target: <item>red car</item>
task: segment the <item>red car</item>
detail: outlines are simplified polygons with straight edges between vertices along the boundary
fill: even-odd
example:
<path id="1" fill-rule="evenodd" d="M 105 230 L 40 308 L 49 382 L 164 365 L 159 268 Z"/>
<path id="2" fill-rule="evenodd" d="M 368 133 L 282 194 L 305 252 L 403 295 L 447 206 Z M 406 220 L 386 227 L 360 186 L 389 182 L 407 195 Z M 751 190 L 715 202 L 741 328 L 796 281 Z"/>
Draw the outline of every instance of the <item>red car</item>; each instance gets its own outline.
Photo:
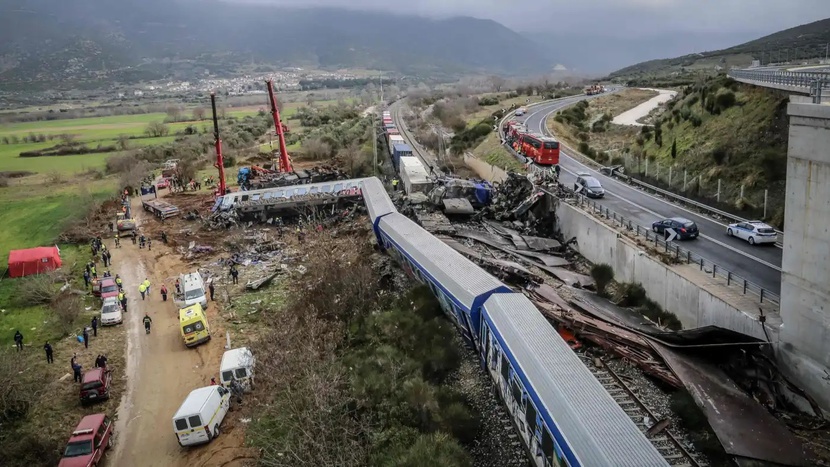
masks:
<path id="1" fill-rule="evenodd" d="M 110 394 L 111 380 L 112 380 L 111 371 L 103 368 L 93 368 L 83 374 L 80 392 L 80 399 L 82 404 L 108 399 Z"/>
<path id="2" fill-rule="evenodd" d="M 102 458 L 106 449 L 112 446 L 113 422 L 104 414 L 93 414 L 83 418 L 73 432 L 57 467 L 90 467 L 98 465 Z"/>
<path id="3" fill-rule="evenodd" d="M 100 280 L 98 287 L 100 291 L 100 296 L 102 300 L 108 297 L 117 297 L 119 292 L 117 285 L 113 278 L 109 277 Z"/>

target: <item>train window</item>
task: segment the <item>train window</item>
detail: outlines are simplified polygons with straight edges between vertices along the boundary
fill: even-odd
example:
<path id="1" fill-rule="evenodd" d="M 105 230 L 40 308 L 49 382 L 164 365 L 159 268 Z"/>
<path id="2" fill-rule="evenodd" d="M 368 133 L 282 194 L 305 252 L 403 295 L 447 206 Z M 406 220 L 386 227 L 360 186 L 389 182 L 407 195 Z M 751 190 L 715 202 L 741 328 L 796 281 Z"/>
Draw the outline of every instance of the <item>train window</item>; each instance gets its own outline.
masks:
<path id="1" fill-rule="evenodd" d="M 523 392 L 520 385 L 518 381 L 514 377 L 514 379 L 511 386 L 512 390 L 512 393 L 513 397 L 517 403 L 517 404 L 521 405 L 522 399 L 522 392 Z"/>
<path id="2" fill-rule="evenodd" d="M 554 465 L 554 442 L 549 430 L 546 428 L 544 428 L 542 434 L 542 449 L 549 465 Z"/>
<path id="3" fill-rule="evenodd" d="M 501 368 L 501 373 L 503 378 L 506 383 L 510 381 L 509 376 L 509 364 L 507 359 L 505 355 L 502 355 Z"/>
<path id="4" fill-rule="evenodd" d="M 566 460 L 563 455 L 562 456 L 561 450 L 556 450 L 556 448 L 554 452 L 555 460 L 555 465 L 559 467 L 565 467 L 569 466 L 568 462 Z"/>
<path id="5" fill-rule="evenodd" d="M 526 420 L 529 432 L 531 437 L 534 436 L 535 430 L 537 425 L 536 420 L 537 413 L 534 405 L 532 401 L 528 399 L 526 406 Z"/>
<path id="6" fill-rule="evenodd" d="M 482 329 L 482 341 L 484 344 L 483 348 L 484 354 L 483 354 L 485 362 L 489 362 L 489 358 L 490 346 L 491 346 L 490 341 L 488 337 L 487 327 L 485 325 Z"/>

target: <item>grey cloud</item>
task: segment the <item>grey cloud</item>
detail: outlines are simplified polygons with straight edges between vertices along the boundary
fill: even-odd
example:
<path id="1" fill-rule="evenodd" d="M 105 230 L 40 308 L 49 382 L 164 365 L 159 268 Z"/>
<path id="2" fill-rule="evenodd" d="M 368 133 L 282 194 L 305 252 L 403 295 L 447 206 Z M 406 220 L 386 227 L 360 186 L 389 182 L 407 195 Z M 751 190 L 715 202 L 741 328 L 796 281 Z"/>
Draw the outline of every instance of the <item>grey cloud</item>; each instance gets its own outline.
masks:
<path id="1" fill-rule="evenodd" d="M 830 17 L 830 1 L 826 0 L 584 0 L 336 0 L 225 0 L 238 2 L 263 3 L 292 7 L 313 7 L 320 6 L 366 10 L 375 10 L 435 17 L 444 17 L 461 15 L 495 20 L 515 30 L 525 32 L 574 33 L 579 35 L 596 31 L 606 37 L 640 37 L 659 36 L 671 32 L 763 35 L 783 29 Z"/>

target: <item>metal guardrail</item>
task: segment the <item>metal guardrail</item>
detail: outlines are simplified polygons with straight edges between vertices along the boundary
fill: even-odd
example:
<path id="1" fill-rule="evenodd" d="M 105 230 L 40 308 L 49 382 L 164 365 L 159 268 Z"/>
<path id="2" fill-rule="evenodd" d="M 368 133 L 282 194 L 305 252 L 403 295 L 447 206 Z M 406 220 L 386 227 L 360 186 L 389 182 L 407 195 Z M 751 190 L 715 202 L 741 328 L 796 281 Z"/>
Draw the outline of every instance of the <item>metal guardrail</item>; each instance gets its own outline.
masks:
<path id="1" fill-rule="evenodd" d="M 822 83 L 823 87 L 830 85 L 830 73 L 824 72 L 802 72 L 771 70 L 730 70 L 727 74 L 730 78 L 749 80 L 778 85 L 782 85 L 805 88 L 805 92 L 809 92 L 816 86 L 816 82 Z"/>
<path id="2" fill-rule="evenodd" d="M 714 262 L 684 248 L 673 241 L 666 241 L 665 236 L 654 232 L 649 228 L 637 224 L 612 210 L 581 194 L 573 193 L 571 189 L 565 188 L 572 193 L 580 207 L 598 214 L 639 237 L 643 236 L 646 241 L 670 255 L 680 263 L 697 265 L 700 269 L 715 278 L 720 278 L 726 281 L 726 285 L 740 288 L 744 295 L 750 294 L 758 297 L 760 303 L 769 302 L 780 306 L 780 296 L 719 265 Z M 542 190 L 551 195 L 555 196 L 546 190 Z"/>

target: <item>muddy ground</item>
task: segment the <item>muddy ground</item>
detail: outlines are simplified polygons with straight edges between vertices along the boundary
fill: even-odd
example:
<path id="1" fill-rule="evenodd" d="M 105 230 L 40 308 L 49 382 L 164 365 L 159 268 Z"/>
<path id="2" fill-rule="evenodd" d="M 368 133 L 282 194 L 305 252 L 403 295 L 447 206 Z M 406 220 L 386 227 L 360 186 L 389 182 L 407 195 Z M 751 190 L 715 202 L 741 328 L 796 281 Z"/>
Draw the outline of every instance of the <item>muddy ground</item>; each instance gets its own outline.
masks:
<path id="1" fill-rule="evenodd" d="M 116 253 L 120 260 L 119 272 L 123 278 L 128 297 L 128 309 L 124 324 L 127 332 L 126 389 L 120 402 L 116 426 L 117 440 L 114 450 L 108 455 L 107 466 L 141 465 L 146 466 L 241 466 L 255 458 L 248 449 L 242 447 L 244 439 L 244 424 L 240 421 L 242 412 L 238 410 L 230 412 L 222 425 L 222 435 L 209 444 L 193 448 L 181 448 L 173 432 L 172 416 L 191 390 L 210 384 L 210 378 L 217 375 L 226 342 L 226 330 L 220 303 L 211 302 L 207 311 L 213 337 L 211 341 L 192 349 L 185 347 L 178 328 L 178 311 L 170 296 L 165 303 L 158 291 L 163 282 L 171 292 L 178 274 L 195 270 L 194 264 L 187 264 L 172 246 L 164 245 L 155 234 L 160 227 L 159 221 L 143 211 L 139 199 L 134 199 L 132 209 L 142 229 L 153 238 L 152 251 L 141 249 L 126 239 Z M 152 282 L 151 295 L 143 301 L 136 288 L 146 277 Z M 146 336 L 141 320 L 146 312 L 152 319 L 152 333 Z M 174 228 L 185 220 L 167 220 L 164 228 Z M 204 190 L 198 197 L 209 202 L 210 194 Z M 108 247 L 115 248 L 111 239 Z"/>

